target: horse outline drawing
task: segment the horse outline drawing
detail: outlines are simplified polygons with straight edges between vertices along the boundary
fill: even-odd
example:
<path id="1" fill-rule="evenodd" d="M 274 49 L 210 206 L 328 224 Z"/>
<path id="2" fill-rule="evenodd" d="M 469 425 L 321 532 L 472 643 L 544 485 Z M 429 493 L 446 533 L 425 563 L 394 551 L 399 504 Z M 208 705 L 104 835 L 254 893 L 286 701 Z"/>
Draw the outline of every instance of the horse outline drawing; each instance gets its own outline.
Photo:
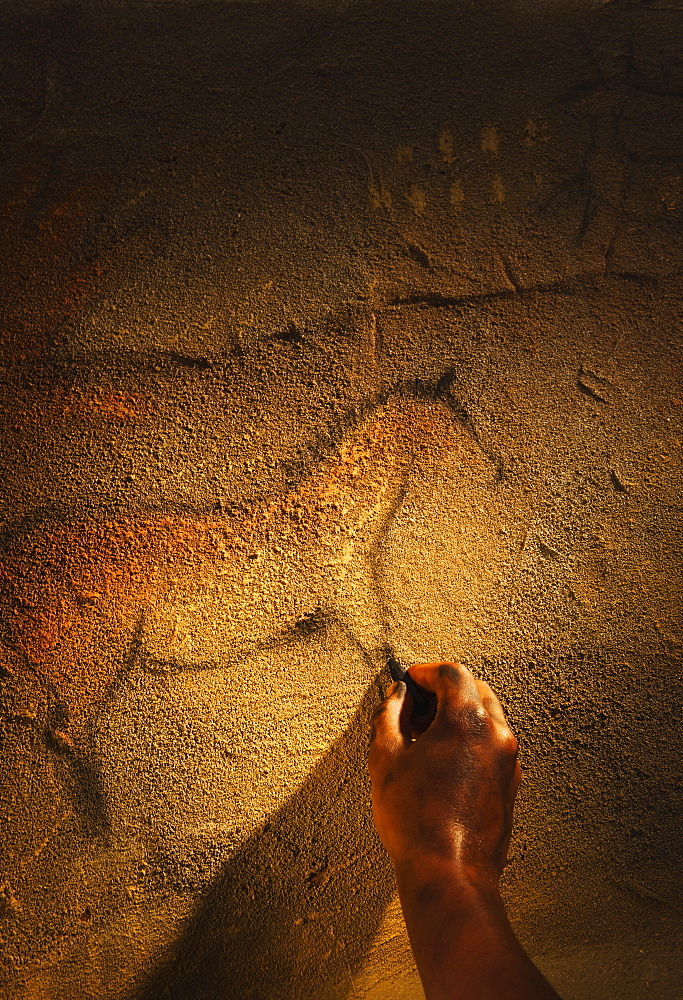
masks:
<path id="1" fill-rule="evenodd" d="M 474 425 L 453 393 L 454 373 L 450 370 L 435 384 L 399 384 L 368 403 L 337 448 L 322 457 L 316 468 L 283 498 L 253 506 L 239 521 L 232 515 L 181 516 L 176 514 L 33 524 L 16 533 L 7 532 L 0 562 L 0 606 L 5 645 L 14 662 L 4 670 L 5 682 L 27 685 L 40 707 L 31 723 L 39 728 L 48 747 L 69 762 L 84 823 L 94 833 L 106 833 L 109 822 L 107 803 L 94 748 L 98 722 L 136 664 L 153 671 L 204 670 L 235 665 L 253 652 L 309 634 L 334 621 L 366 659 L 370 674 L 381 668 L 387 643 L 387 614 L 379 556 L 384 538 L 401 506 L 412 469 L 421 461 L 435 461 L 447 451 L 474 444 L 491 462 L 498 480 L 503 475 L 500 459 L 485 450 Z M 232 656 L 209 655 L 217 649 L 232 650 Z"/>

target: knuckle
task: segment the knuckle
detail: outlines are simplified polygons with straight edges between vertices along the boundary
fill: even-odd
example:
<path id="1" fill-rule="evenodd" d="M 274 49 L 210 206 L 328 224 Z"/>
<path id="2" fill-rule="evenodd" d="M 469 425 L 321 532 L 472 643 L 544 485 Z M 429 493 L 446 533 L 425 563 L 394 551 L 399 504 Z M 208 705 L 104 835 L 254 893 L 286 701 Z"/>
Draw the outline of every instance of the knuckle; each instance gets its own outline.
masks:
<path id="1" fill-rule="evenodd" d="M 491 731 L 492 721 L 490 715 L 483 706 L 472 704 L 467 706 L 463 714 L 463 724 L 470 735 L 477 737 L 489 736 Z"/>
<path id="2" fill-rule="evenodd" d="M 450 707 L 448 718 L 450 725 L 457 729 L 467 738 L 478 739 L 488 737 L 491 732 L 492 722 L 491 718 L 483 705 L 472 702 L 461 702 Z"/>
<path id="3" fill-rule="evenodd" d="M 463 678 L 463 669 L 459 664 L 453 663 L 441 663 L 437 669 L 437 675 L 440 679 L 456 686 L 460 686 Z"/>
<path id="4" fill-rule="evenodd" d="M 499 747 L 503 755 L 512 759 L 516 759 L 518 752 L 518 740 L 508 727 L 499 727 L 498 736 Z"/>
<path id="5" fill-rule="evenodd" d="M 391 750 L 392 742 L 392 736 L 385 728 L 380 725 L 373 723 L 370 730 L 368 749 L 368 753 L 377 758 L 384 755 Z"/>
<path id="6" fill-rule="evenodd" d="M 370 728 L 369 747 L 375 754 L 382 744 L 381 731 L 374 723 Z"/>
<path id="7" fill-rule="evenodd" d="M 385 713 L 386 709 L 386 702 L 382 702 L 376 707 L 371 716 L 371 723 L 378 719 L 381 715 Z"/>
<path id="8" fill-rule="evenodd" d="M 490 685 L 485 680 L 477 679 L 477 685 L 484 698 L 489 700 L 493 702 L 497 701 L 496 695 L 494 693 Z"/>

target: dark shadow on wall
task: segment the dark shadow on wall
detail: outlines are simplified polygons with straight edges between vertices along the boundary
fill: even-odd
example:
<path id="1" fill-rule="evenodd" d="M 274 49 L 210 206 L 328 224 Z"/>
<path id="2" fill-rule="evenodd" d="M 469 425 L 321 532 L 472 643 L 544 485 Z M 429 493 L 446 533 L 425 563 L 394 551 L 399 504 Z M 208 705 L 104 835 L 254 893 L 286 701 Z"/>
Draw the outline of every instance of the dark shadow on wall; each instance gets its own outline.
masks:
<path id="1" fill-rule="evenodd" d="M 348 995 L 352 974 L 360 968 L 395 887 L 392 868 L 372 826 L 366 759 L 371 712 L 380 698 L 379 681 L 372 682 L 348 728 L 298 790 L 231 858 L 202 900 L 181 937 L 159 967 L 133 995 L 144 1000 L 272 1000 L 342 1000 Z"/>

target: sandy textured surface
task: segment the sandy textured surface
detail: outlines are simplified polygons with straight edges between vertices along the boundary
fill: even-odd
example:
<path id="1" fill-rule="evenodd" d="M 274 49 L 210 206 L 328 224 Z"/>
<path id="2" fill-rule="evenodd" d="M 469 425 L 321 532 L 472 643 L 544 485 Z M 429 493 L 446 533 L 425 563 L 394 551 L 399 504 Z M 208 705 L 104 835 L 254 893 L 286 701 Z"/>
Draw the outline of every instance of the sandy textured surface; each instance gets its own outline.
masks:
<path id="1" fill-rule="evenodd" d="M 0 563 L 0 993 L 9 1000 L 418 1000 L 421 995 L 387 861 L 372 829 L 365 764 L 368 717 L 382 690 L 383 649 L 389 641 L 403 659 L 460 658 L 494 686 L 520 739 L 524 777 L 504 891 L 515 930 L 566 1000 L 677 1000 L 683 991 L 681 855 L 683 400 L 683 60 L 683 14 L 673 3 L 354 3 L 36 2 L 0 5 L 0 251 L 2 257 Z"/>

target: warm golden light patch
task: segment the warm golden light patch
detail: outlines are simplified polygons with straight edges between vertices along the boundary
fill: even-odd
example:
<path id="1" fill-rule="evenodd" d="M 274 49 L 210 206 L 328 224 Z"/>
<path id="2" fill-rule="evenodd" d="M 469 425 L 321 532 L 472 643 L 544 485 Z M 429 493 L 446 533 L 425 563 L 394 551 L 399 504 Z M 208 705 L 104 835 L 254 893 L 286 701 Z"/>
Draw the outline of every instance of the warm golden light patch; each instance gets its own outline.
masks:
<path id="1" fill-rule="evenodd" d="M 426 208 L 427 199 L 424 190 L 417 185 L 413 184 L 407 197 L 409 203 L 417 215 L 423 215 Z"/>
<path id="2" fill-rule="evenodd" d="M 495 175 L 491 182 L 491 203 L 500 205 L 504 203 L 506 199 L 505 188 L 503 180 L 500 175 Z"/>
<path id="3" fill-rule="evenodd" d="M 460 209 L 465 201 L 465 194 L 463 185 L 460 179 L 456 179 L 453 183 L 450 190 L 450 202 L 453 207 Z"/>
<path id="4" fill-rule="evenodd" d="M 305 611 L 306 582 L 323 566 L 330 586 L 347 571 L 353 549 L 348 546 L 373 516 L 390 483 L 403 476 L 417 455 L 434 456 L 456 445 L 460 431 L 446 407 L 409 400 L 395 400 L 376 409 L 301 485 L 280 501 L 259 504 L 234 515 L 199 518 L 171 516 L 81 521 L 70 525 L 44 524 L 14 540 L 0 562 L 0 607 L 17 647 L 41 679 L 56 692 L 74 724 L 86 721 L 99 708 L 132 643 L 155 635 L 154 646 L 170 647 L 170 654 L 192 662 L 210 659 L 217 649 L 257 643 L 259 635 L 281 627 L 269 622 L 267 608 L 274 621 L 287 614 L 294 618 Z M 299 552 L 299 569 L 292 569 L 280 556 L 286 548 Z"/>
<path id="5" fill-rule="evenodd" d="M 482 152 L 490 153 L 494 155 L 499 155 L 500 145 L 498 130 L 493 126 L 484 126 L 481 132 L 481 148 Z"/>

